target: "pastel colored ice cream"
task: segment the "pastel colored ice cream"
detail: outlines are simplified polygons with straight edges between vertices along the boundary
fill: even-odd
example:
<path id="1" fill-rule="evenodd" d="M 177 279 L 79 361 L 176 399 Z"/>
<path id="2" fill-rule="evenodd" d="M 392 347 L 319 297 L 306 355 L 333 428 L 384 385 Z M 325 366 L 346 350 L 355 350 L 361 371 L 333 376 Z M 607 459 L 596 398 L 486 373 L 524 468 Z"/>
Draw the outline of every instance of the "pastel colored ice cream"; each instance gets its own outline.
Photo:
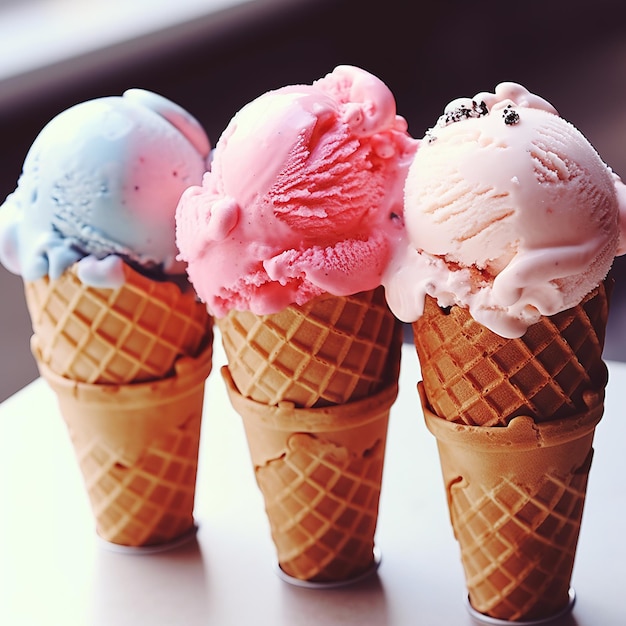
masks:
<path id="1" fill-rule="evenodd" d="M 515 83 L 501 83 L 493 93 L 480 93 L 472 99 L 459 99 L 449 104 L 434 128 L 429 131 L 411 166 L 405 189 L 405 218 L 408 241 L 385 279 L 388 302 L 399 318 L 410 323 L 421 315 L 426 294 L 432 295 L 444 307 L 456 304 L 469 308 L 473 318 L 504 337 L 518 337 L 542 315 L 548 316 L 576 305 L 606 277 L 616 254 L 625 253 L 626 204 L 623 185 L 580 132 L 561 117 L 549 103 Z"/>
<path id="2" fill-rule="evenodd" d="M 210 143 L 200 124 L 182 108 L 162 96 L 141 89 L 132 89 L 117 97 L 104 97 L 76 105 L 58 115 L 44 127 L 27 154 L 17 188 L 6 200 L 0 210 L 0 263 L 29 282 L 48 275 L 54 280 L 77 261 L 79 276 L 84 283 L 99 287 L 117 287 L 124 279 L 122 265 L 124 261 L 152 277 L 160 278 L 184 275 L 184 264 L 177 259 L 174 212 L 179 198 L 185 187 L 200 182 L 207 167 Z"/>
<path id="3" fill-rule="evenodd" d="M 383 82 L 362 69 L 343 65 L 311 85 L 290 86 L 265 93 L 235 114 L 216 146 L 210 172 L 206 174 L 202 186 L 193 186 L 184 193 L 177 210 L 177 242 L 192 283 L 211 313 L 221 318 L 232 309 L 249 310 L 256 314 L 276 313 L 289 304 L 302 304 L 323 293 L 345 296 L 377 287 L 402 229 L 402 190 L 406 173 L 418 143 L 408 135 L 406 121 L 396 114 L 395 98 Z"/>

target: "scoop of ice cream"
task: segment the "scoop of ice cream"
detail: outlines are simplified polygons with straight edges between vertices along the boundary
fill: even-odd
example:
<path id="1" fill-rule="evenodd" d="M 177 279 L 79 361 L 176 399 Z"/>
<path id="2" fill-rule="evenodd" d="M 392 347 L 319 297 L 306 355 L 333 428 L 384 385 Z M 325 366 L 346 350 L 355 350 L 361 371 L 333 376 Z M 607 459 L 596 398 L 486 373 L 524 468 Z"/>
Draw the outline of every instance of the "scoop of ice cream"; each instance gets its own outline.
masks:
<path id="1" fill-rule="evenodd" d="M 113 286 L 123 279 L 121 259 L 156 277 L 184 274 L 184 264 L 176 259 L 178 252 L 175 242 L 175 210 L 182 191 L 190 185 L 201 183 L 211 145 L 201 125 L 182 108 L 163 97 L 144 90 L 132 89 L 117 97 L 104 97 L 76 105 L 58 115 L 43 128 L 27 154 L 17 188 L 0 209 L 0 261 L 11 271 L 30 281 L 46 275 L 56 278 L 75 262 L 80 261 L 79 274 L 83 282 L 97 286 Z"/>
<path id="2" fill-rule="evenodd" d="M 550 104 L 515 83 L 503 83 L 492 93 L 452 102 L 436 125 L 427 135 L 411 166 L 405 188 L 406 243 L 385 277 L 389 306 L 403 321 L 413 321 L 421 315 L 426 293 L 436 298 L 441 306 L 461 305 L 469 308 L 474 319 L 505 337 L 519 336 L 542 315 L 548 316 L 576 305 L 607 276 L 615 255 L 624 251 L 623 236 L 626 208 L 620 182 L 582 134 L 560 116 Z"/>
<path id="3" fill-rule="evenodd" d="M 266 93 L 244 107 L 233 118 L 216 145 L 210 172 L 205 175 L 203 185 L 190 187 L 182 197 L 177 210 L 177 242 L 196 291 L 214 315 L 223 316 L 232 308 L 263 314 L 277 312 L 292 303 L 301 304 L 324 292 L 345 296 L 378 286 L 392 250 L 391 241 L 401 233 L 402 187 L 417 142 L 408 135 L 406 121 L 397 115 L 395 101 L 387 86 L 374 76 L 356 67 L 341 66 L 313 84 L 286 87 Z"/>

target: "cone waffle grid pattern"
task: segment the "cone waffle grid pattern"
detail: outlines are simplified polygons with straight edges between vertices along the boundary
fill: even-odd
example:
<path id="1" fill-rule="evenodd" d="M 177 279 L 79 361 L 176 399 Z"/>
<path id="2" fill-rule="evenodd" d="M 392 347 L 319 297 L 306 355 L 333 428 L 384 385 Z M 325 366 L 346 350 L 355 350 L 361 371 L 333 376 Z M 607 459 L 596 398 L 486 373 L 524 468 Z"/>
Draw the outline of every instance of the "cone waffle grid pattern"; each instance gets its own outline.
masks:
<path id="1" fill-rule="evenodd" d="M 193 512 L 200 427 L 197 419 L 179 429 L 171 429 L 150 443 L 142 453 L 136 464 L 129 465 L 120 459 L 116 451 L 98 439 L 87 442 L 80 441 L 73 437 L 77 458 L 82 470 L 86 486 L 98 524 L 98 533 L 106 540 L 123 545 L 136 546 L 164 543 L 177 537 L 193 526 Z"/>
<path id="2" fill-rule="evenodd" d="M 586 409 L 584 391 L 604 389 L 608 374 L 602 356 L 608 307 L 603 285 L 577 307 L 550 317 L 544 317 L 528 329 L 524 336 L 518 339 L 504 339 L 473 320 L 466 309 L 454 307 L 448 311 L 440 309 L 432 298 L 428 297 L 424 314 L 413 326 L 415 343 L 420 361 L 424 386 L 430 406 L 436 414 L 448 420 L 473 425 L 489 426 L 504 425 L 513 417 L 524 414 L 531 415 L 538 421 L 562 418 Z"/>
<path id="3" fill-rule="evenodd" d="M 241 394 L 264 404 L 275 405 L 284 400 L 289 400 L 301 407 L 341 404 L 367 396 L 377 391 L 388 377 L 385 370 L 397 323 L 387 306 L 382 288 L 346 297 L 320 297 L 301 307 L 291 306 L 277 314 L 258 316 L 248 312 L 232 311 L 218 322 L 228 360 L 230 373 Z"/>
<path id="4" fill-rule="evenodd" d="M 492 488 L 472 497 L 461 487 L 452 487 L 450 509 L 457 538 L 462 548 L 462 558 L 471 602 L 476 610 L 493 617 L 510 620 L 528 619 L 547 616 L 563 607 L 549 603 L 566 603 L 580 527 L 587 483 L 588 472 L 573 473 L 566 481 L 554 476 L 546 476 L 533 494 L 506 478 Z"/>
<path id="5" fill-rule="evenodd" d="M 256 470 L 257 481 L 265 497 L 266 508 L 281 567 L 286 573 L 299 579 L 315 581 L 345 580 L 362 572 L 372 564 L 374 544 L 373 540 L 377 519 L 384 454 L 384 442 L 380 442 L 362 456 L 352 454 L 346 450 L 305 434 L 295 434 L 290 439 L 288 453 Z"/>
<path id="6" fill-rule="evenodd" d="M 204 306 L 197 303 L 193 293 L 182 293 L 175 285 L 152 281 L 128 269 L 126 282 L 120 289 L 103 289 L 88 287 L 82 283 L 73 271 L 67 271 L 58 281 L 47 278 L 24 284 L 40 358 L 55 372 L 70 379 L 90 383 L 120 384 L 159 379 L 171 373 L 174 362 L 181 355 L 194 356 L 209 330 L 209 319 Z"/>

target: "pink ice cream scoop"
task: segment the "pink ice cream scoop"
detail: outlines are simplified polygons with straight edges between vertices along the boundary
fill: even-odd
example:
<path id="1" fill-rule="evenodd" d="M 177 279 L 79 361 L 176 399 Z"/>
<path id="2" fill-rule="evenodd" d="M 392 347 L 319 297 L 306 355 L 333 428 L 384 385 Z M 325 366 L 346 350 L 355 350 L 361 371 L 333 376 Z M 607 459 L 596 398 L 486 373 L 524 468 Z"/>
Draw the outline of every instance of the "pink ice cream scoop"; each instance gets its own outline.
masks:
<path id="1" fill-rule="evenodd" d="M 461 305 L 469 308 L 474 319 L 504 337 L 518 337 L 542 315 L 548 316 L 576 305 L 605 278 L 616 254 L 623 254 L 626 213 L 624 186 L 581 133 L 562 118 L 550 104 L 515 83 L 501 83 L 493 94 L 481 93 L 471 99 L 458 99 L 449 105 L 435 127 L 428 132 L 410 168 L 405 187 L 405 216 L 407 241 L 400 248 L 384 280 L 389 305 L 400 319 L 412 323 L 422 314 L 426 294 L 435 297 L 441 306 Z"/>
<path id="2" fill-rule="evenodd" d="M 290 86 L 266 93 L 244 107 L 235 115 L 215 147 L 212 165 L 201 186 L 189 187 L 180 200 L 176 215 L 179 258 L 187 262 L 189 278 L 211 313 L 221 318 L 231 309 L 250 310 L 257 314 L 275 313 L 291 303 L 302 304 L 320 294 L 347 295 L 378 287 L 396 241 L 402 234 L 402 188 L 417 142 L 408 135 L 406 121 L 397 115 L 393 94 L 378 78 L 356 67 L 341 66 L 311 85 Z"/>

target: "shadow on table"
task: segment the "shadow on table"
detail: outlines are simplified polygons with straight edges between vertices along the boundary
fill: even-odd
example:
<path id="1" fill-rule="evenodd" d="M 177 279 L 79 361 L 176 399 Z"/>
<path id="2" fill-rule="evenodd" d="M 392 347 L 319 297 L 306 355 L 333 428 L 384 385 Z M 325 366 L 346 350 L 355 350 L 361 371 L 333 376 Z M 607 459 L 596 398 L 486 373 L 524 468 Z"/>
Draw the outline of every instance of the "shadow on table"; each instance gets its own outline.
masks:
<path id="1" fill-rule="evenodd" d="M 390 626 L 390 620 L 385 592 L 380 577 L 375 573 L 363 580 L 347 586 L 323 589 L 311 589 L 298 587 L 285 583 L 281 589 L 283 618 L 280 623 L 289 624 L 323 624 L 327 626 L 357 624 L 361 626 Z M 303 615 L 310 615 L 310 622 L 301 620 Z M 341 596 L 340 602 L 336 601 L 337 594 Z"/>
<path id="2" fill-rule="evenodd" d="M 94 586 L 93 614 L 89 623 L 95 626 L 117 626 L 162 623 L 190 626 L 205 624 L 208 612 L 207 579 L 204 556 L 196 537 L 184 544 L 166 551 L 143 554 L 118 552 L 103 546 L 99 549 L 96 558 Z"/>
<path id="3" fill-rule="evenodd" d="M 579 623 L 576 619 L 574 614 L 570 612 L 559 618 L 545 622 L 540 622 L 546 624 L 546 626 L 569 626 L 579 626 Z M 477 619 L 472 616 L 470 622 L 476 626 L 487 626 L 491 624 L 501 623 L 498 621 L 489 621 L 488 619 L 484 621 Z M 515 624 L 515 622 L 510 622 L 510 624 Z M 530 622 L 522 622 L 525 623 L 532 623 Z"/>

